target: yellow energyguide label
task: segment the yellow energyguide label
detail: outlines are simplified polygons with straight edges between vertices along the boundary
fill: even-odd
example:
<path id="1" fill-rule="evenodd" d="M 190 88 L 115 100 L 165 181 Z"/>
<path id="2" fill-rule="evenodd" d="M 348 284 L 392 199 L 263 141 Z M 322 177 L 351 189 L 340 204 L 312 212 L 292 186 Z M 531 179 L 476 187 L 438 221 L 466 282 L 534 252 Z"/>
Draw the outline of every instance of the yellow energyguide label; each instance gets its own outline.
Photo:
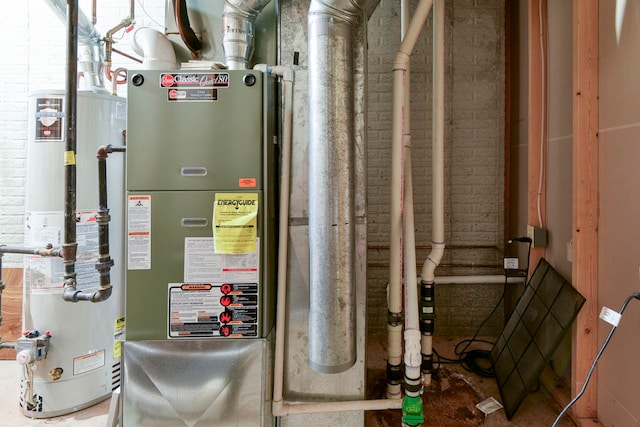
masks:
<path id="1" fill-rule="evenodd" d="M 221 254 L 238 254 L 256 252 L 258 201 L 258 193 L 216 193 L 214 203 L 213 218 L 214 252 Z"/>

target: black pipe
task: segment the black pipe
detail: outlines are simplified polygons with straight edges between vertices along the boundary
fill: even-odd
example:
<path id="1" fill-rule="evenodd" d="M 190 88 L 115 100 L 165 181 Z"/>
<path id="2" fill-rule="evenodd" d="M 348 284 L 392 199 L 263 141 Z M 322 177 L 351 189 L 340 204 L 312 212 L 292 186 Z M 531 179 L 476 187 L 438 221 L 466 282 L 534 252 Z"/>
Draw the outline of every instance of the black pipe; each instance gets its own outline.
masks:
<path id="1" fill-rule="evenodd" d="M 95 267 L 99 275 L 100 288 L 93 292 L 88 292 L 78 291 L 75 286 L 64 287 L 63 295 L 63 299 L 73 302 L 84 300 L 94 302 L 99 302 L 106 301 L 112 294 L 112 287 L 110 273 L 111 268 L 114 264 L 114 260 L 110 258 L 109 243 L 109 226 L 110 218 L 108 206 L 107 177 L 107 168 L 106 161 L 110 153 L 115 152 L 126 152 L 126 146 L 115 147 L 111 145 L 99 147 L 96 156 L 98 160 L 98 181 L 99 187 L 98 191 L 99 207 L 97 215 L 99 256 L 97 261 Z"/>
<path id="2" fill-rule="evenodd" d="M 76 302 L 76 279 L 75 264 L 77 251 L 76 232 L 76 152 L 77 142 L 76 138 L 77 100 L 77 53 L 78 31 L 78 0 L 68 0 L 66 13 L 67 35 L 67 44 L 66 59 L 67 73 L 65 87 L 65 96 L 66 114 L 64 166 L 65 180 L 64 209 L 64 232 L 63 255 L 65 269 L 63 297 L 64 300 Z"/>
<path id="3" fill-rule="evenodd" d="M 97 156 L 98 160 L 99 204 L 99 208 L 97 218 L 99 241 L 99 257 L 95 267 L 99 274 L 101 294 L 99 296 L 100 300 L 108 298 L 112 291 L 112 286 L 110 282 L 110 268 L 114 265 L 114 261 L 110 258 L 109 251 L 109 225 L 110 217 L 107 202 L 107 172 L 106 161 L 107 155 L 106 150 L 99 149 Z"/>
<path id="4" fill-rule="evenodd" d="M 387 359 L 387 386 L 390 387 L 399 386 L 402 384 L 403 376 L 403 364 L 402 359 L 399 364 L 395 365 L 391 363 Z M 402 313 L 397 313 L 389 311 L 387 313 L 387 323 L 389 327 L 394 328 L 402 325 L 403 320 Z"/>
<path id="5" fill-rule="evenodd" d="M 421 281 L 420 286 L 420 295 L 419 299 L 420 311 L 420 326 L 421 336 L 432 336 L 435 328 L 435 295 L 434 282 Z M 433 371 L 433 354 L 429 353 L 429 354 L 421 352 L 422 357 L 421 368 L 421 373 L 424 375 L 430 375 Z"/>
<path id="6" fill-rule="evenodd" d="M 99 258 L 96 267 L 100 276 L 100 293 L 95 297 L 102 298 L 100 301 L 107 299 L 111 294 L 112 290 L 112 286 L 110 282 L 110 270 L 114 263 L 109 254 L 109 224 L 110 218 L 108 206 L 107 179 L 107 170 L 106 161 L 109 154 L 113 152 L 125 152 L 127 147 L 114 147 L 110 145 L 99 147 L 97 152 L 99 180 L 99 208 L 97 218 L 97 222 L 99 229 Z"/>
<path id="7" fill-rule="evenodd" d="M 78 245 L 76 239 L 76 190 L 77 186 L 76 171 L 77 127 L 77 55 L 78 33 L 78 0 L 68 0 L 67 5 L 67 54 L 66 58 L 67 74 L 65 89 L 66 118 L 64 163 L 65 161 L 64 230 L 63 255 L 65 270 L 62 298 L 66 301 L 73 302 L 83 301 L 100 302 L 108 299 L 111 294 L 111 286 L 109 282 L 109 260 L 99 259 L 98 263 L 102 265 L 107 271 L 100 271 L 100 289 L 94 292 L 86 292 L 77 290 L 75 266 Z"/>

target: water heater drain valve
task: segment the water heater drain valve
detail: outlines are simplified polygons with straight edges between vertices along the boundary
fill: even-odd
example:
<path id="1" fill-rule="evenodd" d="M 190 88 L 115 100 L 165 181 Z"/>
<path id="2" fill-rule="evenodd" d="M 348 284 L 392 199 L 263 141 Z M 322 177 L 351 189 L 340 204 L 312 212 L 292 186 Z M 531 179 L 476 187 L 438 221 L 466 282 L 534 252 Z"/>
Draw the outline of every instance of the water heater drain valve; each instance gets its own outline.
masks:
<path id="1" fill-rule="evenodd" d="M 32 331 L 25 331 L 22 337 L 19 338 L 16 343 L 16 350 L 17 354 L 16 359 L 19 364 L 24 365 L 31 364 L 46 358 L 51 336 L 49 331 L 46 331 L 44 335 L 40 334 L 36 329 Z"/>

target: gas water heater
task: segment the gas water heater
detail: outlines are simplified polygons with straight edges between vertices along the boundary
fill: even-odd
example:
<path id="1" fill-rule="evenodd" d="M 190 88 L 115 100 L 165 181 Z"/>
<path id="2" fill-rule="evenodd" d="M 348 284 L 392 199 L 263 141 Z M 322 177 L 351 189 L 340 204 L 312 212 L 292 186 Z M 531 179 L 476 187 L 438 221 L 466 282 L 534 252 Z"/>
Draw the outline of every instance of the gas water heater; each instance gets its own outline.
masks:
<path id="1" fill-rule="evenodd" d="M 107 165 L 109 180 L 108 193 L 111 222 L 110 252 L 115 264 L 111 270 L 111 279 L 114 286 L 110 299 L 99 303 L 82 302 L 78 303 L 65 302 L 62 297 L 64 267 L 62 259 L 32 255 L 25 256 L 22 323 L 25 334 L 17 340 L 17 360 L 23 367 L 20 402 L 24 415 L 34 418 L 46 418 L 73 412 L 109 398 L 113 390 L 120 385 L 120 340 L 124 332 L 123 284 L 124 280 L 124 157 L 114 155 Z M 28 117 L 28 146 L 26 188 L 25 242 L 28 247 L 61 246 L 63 242 L 65 201 L 64 175 L 66 111 L 64 91 L 43 91 L 30 94 Z M 99 275 L 95 267 L 98 256 L 98 176 L 96 154 L 98 147 L 109 144 L 121 145 L 126 122 L 126 104 L 124 99 L 107 94 L 78 90 L 76 129 L 77 151 L 74 160 L 77 167 L 76 215 L 77 257 L 75 266 L 78 290 L 89 291 L 99 288 Z"/>
<path id="2" fill-rule="evenodd" d="M 251 70 L 166 71 L 129 71 L 128 87 L 127 152 L 126 303 L 126 340 L 123 346 L 122 418 L 124 426 L 223 425 L 244 426 L 271 425 L 271 337 L 274 321 L 276 214 L 276 163 L 274 139 L 274 109 L 269 106 L 274 84 L 260 72 Z"/>

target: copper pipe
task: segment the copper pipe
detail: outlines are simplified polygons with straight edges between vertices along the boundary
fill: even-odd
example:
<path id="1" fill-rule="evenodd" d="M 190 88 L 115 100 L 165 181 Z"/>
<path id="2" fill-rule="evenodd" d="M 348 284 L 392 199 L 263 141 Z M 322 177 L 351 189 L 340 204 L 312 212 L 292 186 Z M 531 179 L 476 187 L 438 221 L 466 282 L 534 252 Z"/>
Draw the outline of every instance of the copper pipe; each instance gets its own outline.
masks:
<path id="1" fill-rule="evenodd" d="M 117 53 L 120 55 L 137 62 L 140 63 L 144 62 L 139 58 L 122 51 L 119 50 L 112 47 L 112 52 Z"/>

